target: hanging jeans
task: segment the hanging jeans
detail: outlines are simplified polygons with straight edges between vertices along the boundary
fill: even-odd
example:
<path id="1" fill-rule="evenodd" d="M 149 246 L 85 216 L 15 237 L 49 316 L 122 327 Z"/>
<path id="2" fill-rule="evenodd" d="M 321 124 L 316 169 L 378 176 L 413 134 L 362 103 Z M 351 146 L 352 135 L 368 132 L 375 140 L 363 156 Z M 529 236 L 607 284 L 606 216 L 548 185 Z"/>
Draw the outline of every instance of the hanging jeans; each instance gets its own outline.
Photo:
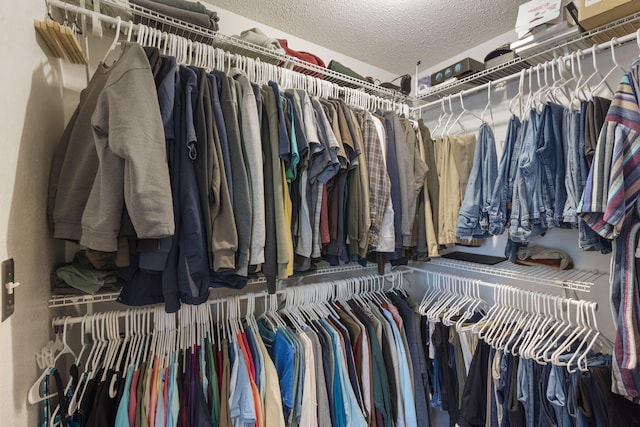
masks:
<path id="1" fill-rule="evenodd" d="M 520 243 L 527 243 L 532 235 L 541 235 L 544 229 L 544 215 L 545 209 L 542 194 L 543 175 L 540 157 L 537 153 L 537 137 L 540 124 L 540 116 L 535 109 L 530 111 L 530 120 L 523 122 L 523 132 L 521 149 L 517 160 L 515 180 L 513 189 L 510 235 L 512 241 Z"/>
<path id="2" fill-rule="evenodd" d="M 519 153 L 520 141 L 519 137 L 521 124 L 517 116 L 513 116 L 509 122 L 508 128 L 504 145 L 503 151 L 498 169 L 498 175 L 494 186 L 489 204 L 489 233 L 492 235 L 499 235 L 503 233 L 508 222 L 511 203 L 513 185 L 512 166 L 514 157 L 514 153 Z"/>
<path id="3" fill-rule="evenodd" d="M 495 139 L 489 124 L 483 123 L 480 128 L 476 143 L 473 164 L 458 217 L 456 236 L 462 238 L 485 238 L 490 236 L 489 229 L 489 215 L 488 210 L 493 188 L 498 176 Z"/>
<path id="4" fill-rule="evenodd" d="M 572 424 L 570 418 L 568 407 L 568 395 L 569 379 L 567 376 L 566 369 L 563 367 L 554 365 L 551 369 L 547 386 L 546 394 L 546 398 L 553 406 L 555 413 L 556 422 L 558 427 L 571 427 Z"/>
<path id="5" fill-rule="evenodd" d="M 562 214 L 562 221 L 573 227 L 577 227 L 577 207 L 581 195 L 580 186 L 579 149 L 579 124 L 581 120 L 580 110 L 565 110 L 564 117 L 564 135 L 563 144 L 565 160 L 565 170 L 564 185 L 566 189 L 566 200 Z"/>
<path id="6" fill-rule="evenodd" d="M 535 427 L 534 421 L 535 417 L 535 401 L 534 387 L 535 389 L 533 370 L 533 361 L 530 359 L 520 359 L 517 375 L 517 397 L 524 407 L 526 424 L 527 427 Z"/>
<path id="7" fill-rule="evenodd" d="M 545 228 L 558 227 L 562 222 L 562 216 L 567 195 L 565 187 L 565 162 L 563 148 L 563 140 L 565 136 L 563 130 L 563 118 L 565 111 L 563 107 L 556 104 L 550 103 L 543 106 L 539 119 L 539 130 L 536 134 L 537 147 L 536 151 L 539 157 L 543 174 L 540 188 L 542 193 L 542 199 L 544 206 L 544 216 L 542 220 Z"/>

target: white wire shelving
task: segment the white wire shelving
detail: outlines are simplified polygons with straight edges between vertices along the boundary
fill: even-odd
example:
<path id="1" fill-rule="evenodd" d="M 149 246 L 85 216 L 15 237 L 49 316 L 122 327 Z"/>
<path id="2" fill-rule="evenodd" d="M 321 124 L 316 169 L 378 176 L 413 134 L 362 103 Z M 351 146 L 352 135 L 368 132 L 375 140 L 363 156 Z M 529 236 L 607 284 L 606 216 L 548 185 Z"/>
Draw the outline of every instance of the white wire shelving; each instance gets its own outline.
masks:
<path id="1" fill-rule="evenodd" d="M 104 293 L 76 295 L 64 294 L 66 295 L 52 295 L 48 302 L 48 307 L 51 308 L 86 305 L 95 303 L 118 302 L 119 292 Z M 370 272 L 377 265 L 369 263 L 365 266 L 355 263 L 336 266 L 325 266 L 319 267 L 314 271 L 309 272 L 305 274 L 295 275 L 283 280 L 290 286 L 295 286 L 295 282 L 301 282 L 308 277 L 327 276 L 351 272 Z M 242 293 L 246 290 L 235 291 L 231 289 L 223 288 L 210 288 L 210 298 L 217 298 L 225 294 L 225 295 Z M 247 287 L 249 288 L 257 285 L 266 284 L 266 278 L 260 277 L 248 280 Z"/>
<path id="2" fill-rule="evenodd" d="M 94 16 L 102 15 L 103 22 L 114 24 L 116 15 L 127 19 L 131 18 L 137 23 L 154 27 L 164 32 L 171 33 L 194 41 L 198 41 L 222 49 L 231 54 L 259 60 L 265 62 L 278 65 L 290 69 L 294 68 L 304 74 L 319 77 L 326 81 L 345 87 L 359 89 L 369 94 L 397 102 L 404 102 L 412 106 L 416 99 L 396 91 L 340 73 L 258 45 L 171 17 L 132 3 L 125 4 L 106 0 L 100 0 L 101 12 L 81 7 L 70 0 L 48 0 L 48 5 L 67 11 L 67 13 Z M 123 22 L 123 28 L 127 25 Z"/>
<path id="3" fill-rule="evenodd" d="M 417 271 L 429 271 L 429 267 L 437 267 L 441 269 L 461 271 L 524 282 L 560 288 L 573 291 L 590 292 L 591 288 L 597 281 L 602 279 L 606 274 L 597 270 L 590 271 L 573 269 L 569 270 L 563 270 L 542 266 L 530 266 L 514 264 L 508 261 L 504 261 L 494 265 L 489 265 L 444 258 L 432 258 L 430 262 L 424 264 Z"/>
<path id="4" fill-rule="evenodd" d="M 528 51 L 506 62 L 459 79 L 433 86 L 424 94 L 417 97 L 418 101 L 428 102 L 491 82 L 516 74 L 522 70 L 549 61 L 577 50 L 591 47 L 595 44 L 608 42 L 615 37 L 621 37 L 636 31 L 640 28 L 640 12 L 582 33 L 547 44 L 542 44 L 539 48 Z"/>

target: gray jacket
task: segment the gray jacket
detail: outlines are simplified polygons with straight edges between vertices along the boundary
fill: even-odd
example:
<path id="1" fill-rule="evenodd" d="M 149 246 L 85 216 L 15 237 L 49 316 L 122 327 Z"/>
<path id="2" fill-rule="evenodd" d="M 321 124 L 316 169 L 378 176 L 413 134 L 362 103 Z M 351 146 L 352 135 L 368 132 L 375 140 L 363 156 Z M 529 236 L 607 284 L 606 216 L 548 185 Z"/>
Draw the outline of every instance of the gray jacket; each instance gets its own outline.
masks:
<path id="1" fill-rule="evenodd" d="M 152 73 L 144 51 L 140 45 L 124 42 L 122 54 L 116 63 L 110 67 L 100 64 L 87 88 L 82 92 L 79 106 L 67 128 L 54 156 L 50 181 L 50 199 L 55 238 L 77 241 L 88 248 L 109 252 L 117 250 L 117 238 L 125 205 L 134 227 L 138 238 L 163 238 L 174 234 L 174 218 L 163 127 Z"/>

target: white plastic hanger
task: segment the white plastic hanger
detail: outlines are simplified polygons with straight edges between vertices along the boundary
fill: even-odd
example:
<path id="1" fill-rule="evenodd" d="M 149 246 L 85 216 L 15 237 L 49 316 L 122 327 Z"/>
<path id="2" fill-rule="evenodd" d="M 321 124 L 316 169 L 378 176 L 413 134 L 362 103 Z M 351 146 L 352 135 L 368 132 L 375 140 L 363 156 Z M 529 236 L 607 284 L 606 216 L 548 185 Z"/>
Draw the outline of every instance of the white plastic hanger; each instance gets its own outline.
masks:
<path id="1" fill-rule="evenodd" d="M 519 81 L 518 86 L 518 91 L 516 95 L 510 100 L 508 108 L 511 114 L 516 116 L 522 119 L 524 112 L 522 103 L 523 97 L 523 90 L 524 86 L 525 68 L 520 73 Z M 518 110 L 514 109 L 518 106 Z"/>
<path id="2" fill-rule="evenodd" d="M 113 40 L 110 46 L 104 56 L 101 62 L 106 65 L 106 62 L 107 58 L 112 51 L 114 51 L 118 44 L 118 42 L 120 34 L 121 22 L 122 20 L 120 16 L 116 16 L 116 24 L 115 35 Z"/>
<path id="3" fill-rule="evenodd" d="M 30 404 L 34 404 L 56 396 L 58 393 L 54 393 L 44 396 L 40 394 L 41 385 L 45 377 L 50 374 L 51 369 L 55 367 L 57 361 L 64 355 L 70 354 L 69 355 L 73 356 L 74 360 L 77 360 L 75 353 L 69 345 L 67 341 L 67 332 L 70 325 L 66 325 L 70 317 L 65 317 L 63 322 L 62 341 L 63 347 L 60 351 L 54 358 L 51 364 L 44 369 L 42 373 L 30 388 L 28 392 L 28 401 Z"/>
<path id="4" fill-rule="evenodd" d="M 610 91 L 611 95 L 615 93 L 607 83 L 606 85 L 607 80 L 611 77 L 614 72 L 619 69 L 625 73 L 627 72 L 618 62 L 615 53 L 615 43 L 617 42 L 617 38 L 613 37 L 610 42 L 611 59 L 614 65 L 604 77 L 596 85 L 591 92 L 592 97 L 596 95 L 598 91 L 605 87 Z"/>

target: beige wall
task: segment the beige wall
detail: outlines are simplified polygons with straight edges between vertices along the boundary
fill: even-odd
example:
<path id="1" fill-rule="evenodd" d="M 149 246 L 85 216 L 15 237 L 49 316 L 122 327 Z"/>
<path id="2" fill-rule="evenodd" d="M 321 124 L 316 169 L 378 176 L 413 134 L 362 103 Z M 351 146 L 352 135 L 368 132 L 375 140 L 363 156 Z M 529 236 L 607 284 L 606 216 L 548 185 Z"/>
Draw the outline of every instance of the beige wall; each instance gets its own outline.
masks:
<path id="1" fill-rule="evenodd" d="M 45 344 L 49 337 L 49 312 L 47 308 L 49 275 L 56 251 L 46 224 L 46 199 L 50 161 L 53 147 L 63 130 L 63 104 L 60 86 L 60 68 L 57 62 L 51 63 L 38 45 L 32 22 L 35 18 L 42 19 L 45 9 L 42 0 L 4 0 L 0 5 L 0 122 L 0 259 L 14 258 L 16 278 L 22 285 L 16 290 L 16 310 L 11 318 L 0 325 L 0 412 L 2 425 L 11 420 L 11 425 L 36 425 L 38 421 L 38 407 L 29 405 L 26 401 L 27 391 L 36 377 L 35 352 Z"/>

